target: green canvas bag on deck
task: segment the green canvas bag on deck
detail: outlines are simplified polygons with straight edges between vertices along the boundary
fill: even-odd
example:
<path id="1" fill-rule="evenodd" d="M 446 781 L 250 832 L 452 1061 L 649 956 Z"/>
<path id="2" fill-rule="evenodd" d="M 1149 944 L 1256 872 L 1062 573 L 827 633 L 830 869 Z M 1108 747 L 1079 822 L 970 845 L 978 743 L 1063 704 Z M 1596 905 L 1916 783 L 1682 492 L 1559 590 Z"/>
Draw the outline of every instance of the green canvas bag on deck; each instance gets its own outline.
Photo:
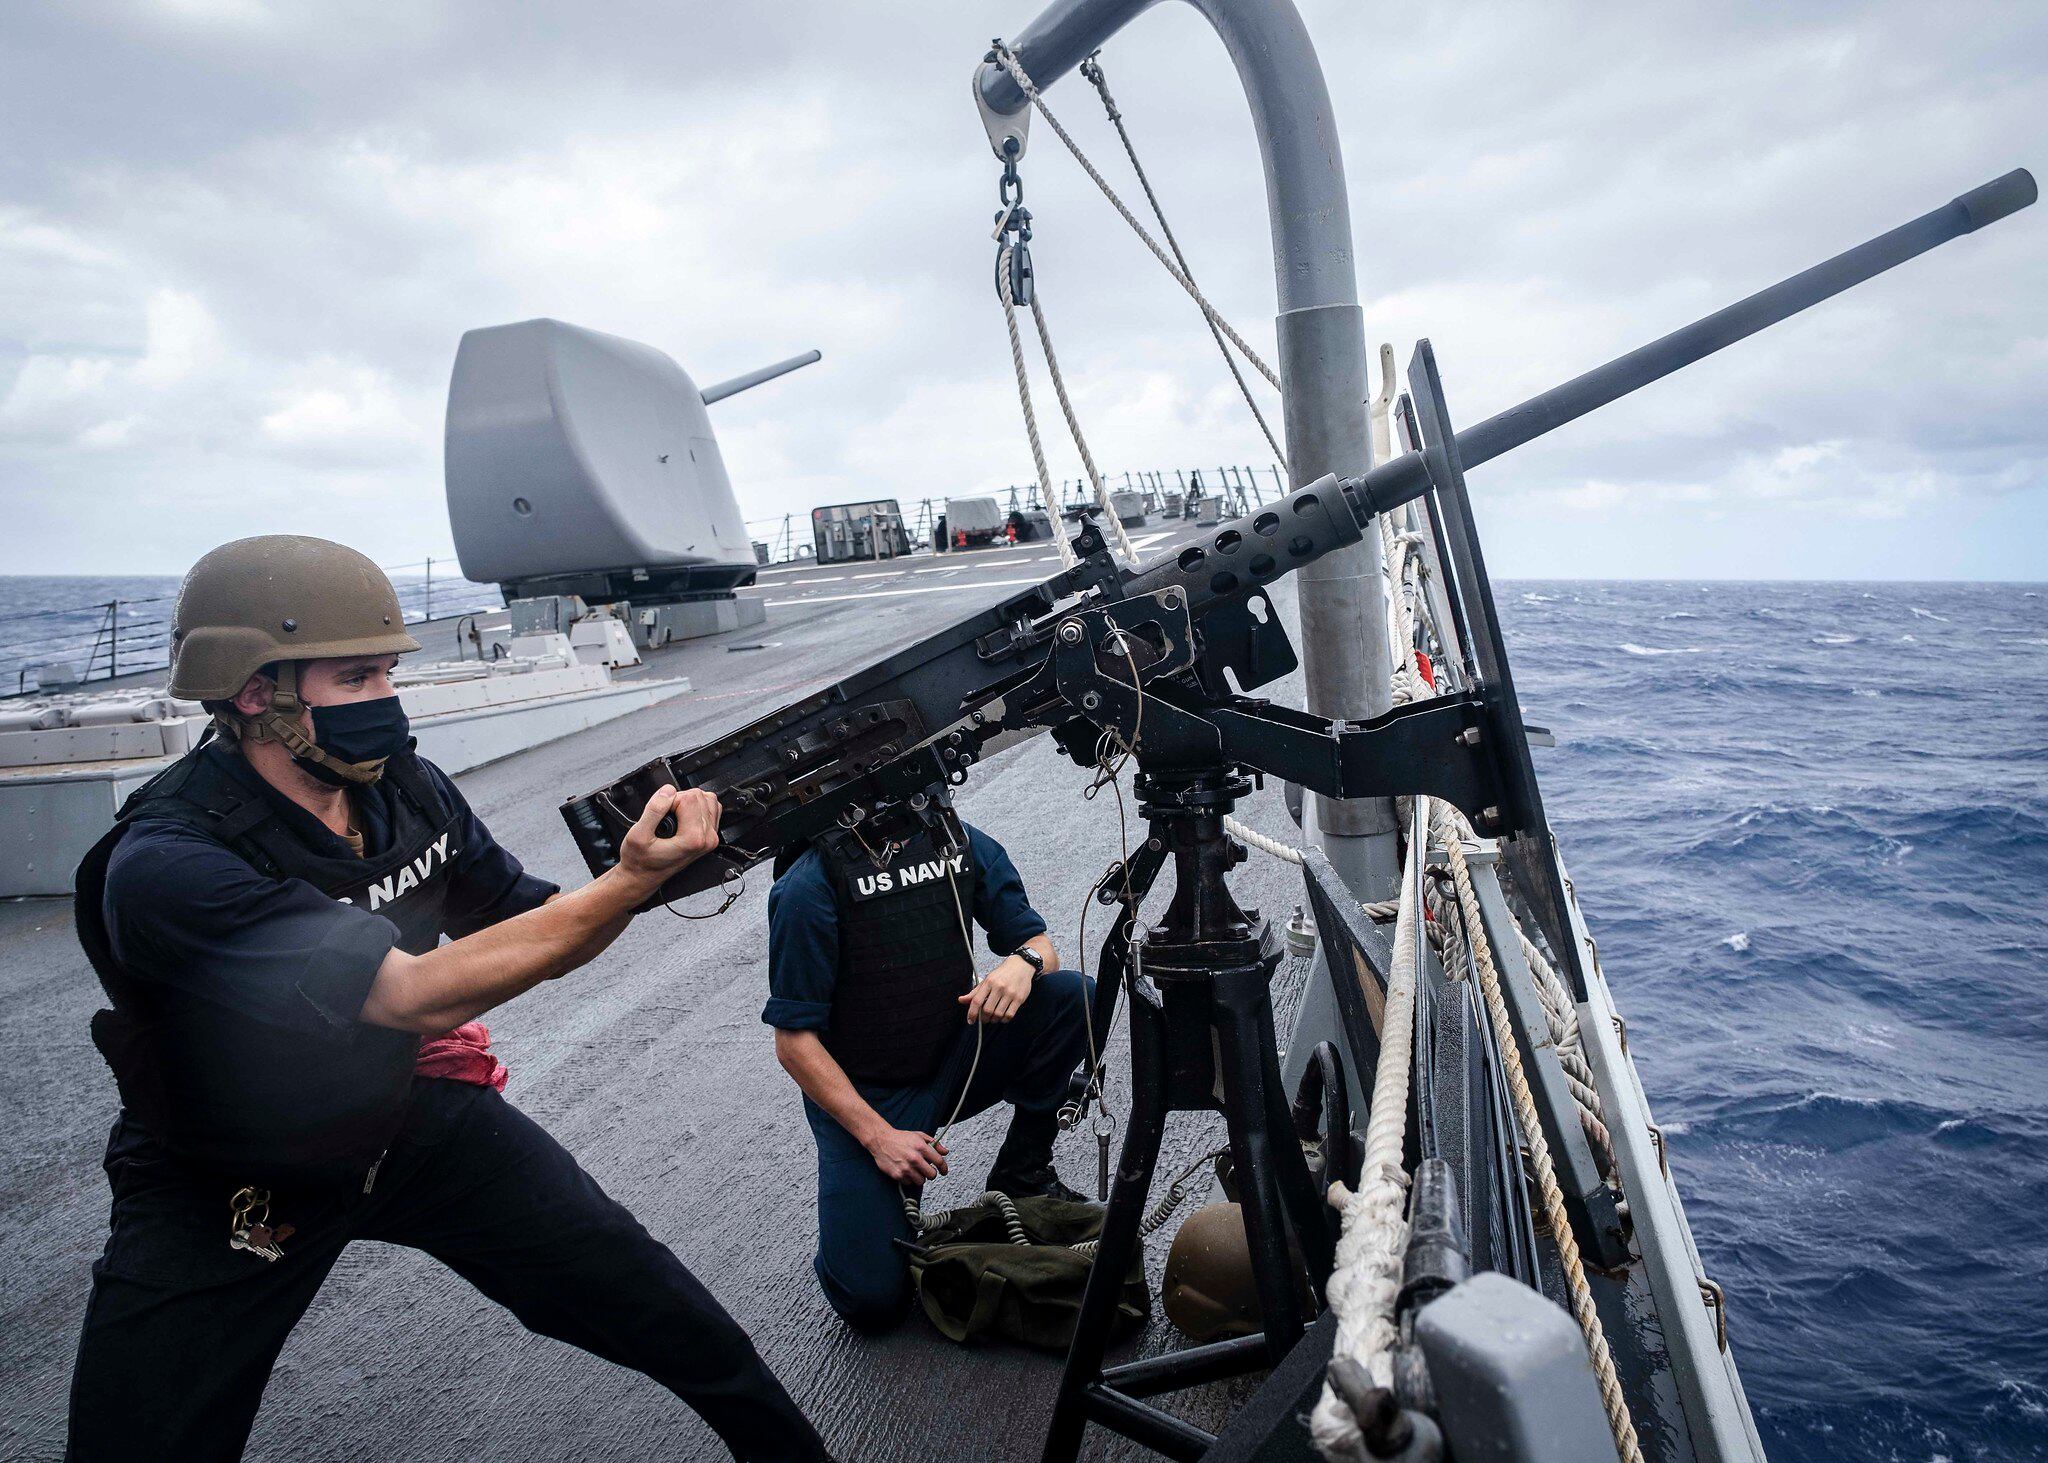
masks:
<path id="1" fill-rule="evenodd" d="M 991 1335 L 1049 1351 L 1064 1351 L 1071 1342 L 1093 1255 L 1069 1247 L 1099 1237 L 1104 1213 L 1100 1207 L 1043 1197 L 1027 1197 L 998 1203 L 987 1194 L 979 1201 L 930 1217 L 939 1223 L 923 1231 L 911 1257 L 911 1274 L 923 1309 L 940 1332 L 960 1344 Z M 1143 1322 L 1151 1310 L 1141 1251 L 1125 1277 L 1112 1323 L 1114 1335 L 1122 1335 Z M 1029 1242 L 1014 1242 L 1020 1232 Z"/>

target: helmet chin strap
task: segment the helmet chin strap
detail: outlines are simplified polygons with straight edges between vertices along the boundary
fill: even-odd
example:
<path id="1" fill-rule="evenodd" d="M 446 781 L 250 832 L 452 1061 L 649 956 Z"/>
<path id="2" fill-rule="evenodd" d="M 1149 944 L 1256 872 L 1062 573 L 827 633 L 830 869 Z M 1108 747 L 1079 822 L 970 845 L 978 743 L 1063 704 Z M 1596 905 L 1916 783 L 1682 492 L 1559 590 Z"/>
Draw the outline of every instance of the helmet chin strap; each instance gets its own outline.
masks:
<path id="1" fill-rule="evenodd" d="M 296 761 L 316 766 L 350 783 L 365 785 L 378 781 L 388 758 L 379 758 L 361 762 L 348 762 L 331 756 L 304 733 L 299 720 L 306 707 L 297 690 L 297 662 L 285 661 L 278 664 L 275 688 L 269 709 L 250 717 L 236 717 L 232 735 L 253 742 L 274 741 L 284 746 Z"/>

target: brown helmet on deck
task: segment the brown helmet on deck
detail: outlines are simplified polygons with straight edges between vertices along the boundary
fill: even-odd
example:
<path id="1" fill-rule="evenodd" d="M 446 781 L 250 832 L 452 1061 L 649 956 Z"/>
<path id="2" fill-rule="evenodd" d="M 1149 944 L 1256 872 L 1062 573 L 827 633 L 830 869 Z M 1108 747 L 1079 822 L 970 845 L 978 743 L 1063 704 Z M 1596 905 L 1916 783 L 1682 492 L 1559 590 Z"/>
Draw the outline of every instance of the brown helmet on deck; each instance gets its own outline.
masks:
<path id="1" fill-rule="evenodd" d="M 1251 1335 L 1262 1329 L 1256 1285 L 1241 1207 L 1235 1203 L 1214 1203 L 1193 1211 L 1181 1225 L 1172 1242 L 1162 1282 L 1162 1302 L 1169 1319 L 1182 1333 L 1199 1342 Z"/>
<path id="2" fill-rule="evenodd" d="M 204 554 L 183 579 L 172 618 L 171 695 L 211 703 L 231 701 L 256 671 L 275 666 L 277 689 L 271 710 L 254 718 L 215 713 L 224 733 L 256 740 L 279 739 L 296 755 L 330 763 L 300 730 L 296 664 L 309 660 L 412 652 L 421 647 L 407 631 L 397 594 L 383 571 L 366 555 L 338 543 L 305 535 L 267 535 L 236 540 Z"/>

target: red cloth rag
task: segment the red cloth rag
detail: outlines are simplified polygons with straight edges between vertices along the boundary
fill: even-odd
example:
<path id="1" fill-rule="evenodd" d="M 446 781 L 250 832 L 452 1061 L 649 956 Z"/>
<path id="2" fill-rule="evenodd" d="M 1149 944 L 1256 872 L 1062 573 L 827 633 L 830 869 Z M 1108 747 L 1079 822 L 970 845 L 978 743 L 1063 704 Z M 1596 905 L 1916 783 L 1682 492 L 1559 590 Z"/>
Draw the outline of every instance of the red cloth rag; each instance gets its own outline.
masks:
<path id="1" fill-rule="evenodd" d="M 457 1081 L 490 1087 L 502 1094 L 510 1072 L 489 1050 L 490 1034 L 482 1022 L 472 1020 L 437 1038 L 423 1042 L 416 1060 L 416 1075 Z"/>

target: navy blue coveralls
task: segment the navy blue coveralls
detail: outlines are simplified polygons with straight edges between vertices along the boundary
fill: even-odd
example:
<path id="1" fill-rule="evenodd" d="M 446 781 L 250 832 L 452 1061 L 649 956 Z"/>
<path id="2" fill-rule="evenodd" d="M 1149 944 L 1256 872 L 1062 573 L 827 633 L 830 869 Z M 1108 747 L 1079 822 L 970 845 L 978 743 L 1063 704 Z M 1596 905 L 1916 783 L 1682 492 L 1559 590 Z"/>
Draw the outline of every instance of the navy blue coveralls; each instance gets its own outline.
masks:
<path id="1" fill-rule="evenodd" d="M 302 877 L 273 877 L 200 827 L 143 812 L 102 849 L 100 919 L 81 909 L 80 934 L 150 996 L 150 1012 L 185 1030 L 178 1056 L 198 1096 L 165 1111 L 194 1128 L 191 1151 L 146 1128 L 133 1110 L 137 1063 L 115 1060 L 125 1099 L 104 1160 L 113 1194 L 110 1237 L 97 1264 L 72 1383 L 70 1456 L 76 1459 L 239 1458 L 278 1352 L 347 1244 L 362 1238 L 426 1251 L 514 1313 L 526 1327 L 650 1375 L 698 1411 L 741 1459 L 822 1459 L 824 1447 L 738 1325 L 676 1257 L 603 1190 L 552 1137 L 488 1086 L 408 1075 L 418 1039 L 361 1023 L 358 1016 L 380 963 L 395 944 L 422 949 L 535 908 L 555 891 L 498 845 L 444 773 L 409 754 L 352 799 L 371 887 L 334 898 Z M 241 797 L 266 847 L 312 871 L 355 860 L 346 843 L 266 783 L 234 749 L 216 742 L 197 753 L 214 796 Z M 274 1092 L 265 1109 L 338 1104 L 332 1073 L 382 1059 L 396 1098 L 390 1130 L 370 1129 L 383 1152 L 337 1147 L 319 1125 L 294 1129 L 291 1111 L 236 1112 L 205 1092 Z M 230 1198 L 244 1182 L 271 1188 L 269 1222 L 293 1226 L 276 1262 L 230 1247 Z M 262 1146 L 232 1133 L 286 1133 L 285 1159 L 353 1152 L 345 1175 L 334 1161 L 272 1178 L 242 1171 Z M 400 911 L 418 887 L 437 904 L 422 929 Z M 287 1048 L 297 1051 L 293 1070 L 237 1071 Z M 220 1133 L 219 1162 L 194 1157 Z M 423 852 L 394 858 L 394 833 Z"/>
<path id="2" fill-rule="evenodd" d="M 902 1319 L 912 1298 L 907 1259 L 894 1241 L 911 1237 L 900 1188 L 877 1167 L 870 1153 L 808 1096 L 803 1106 L 818 1149 L 819 1246 L 813 1265 L 828 1301 L 842 1318 L 862 1330 L 883 1330 Z M 959 1113 L 963 1120 L 1005 1100 L 1024 1113 L 1049 1114 L 1065 1099 L 1070 1077 L 1088 1053 L 1084 1009 L 1093 985 L 1076 971 L 1060 969 L 1041 976 L 1011 1022 L 983 1025 L 981 1057 Z M 777 1029 L 830 1034 L 836 989 L 843 970 L 840 898 L 823 851 L 813 846 L 792 863 L 769 892 L 770 992 L 761 1019 Z M 1048 927 L 1031 905 L 1014 865 L 1001 845 L 978 829 L 966 827 L 974 871 L 964 913 L 986 933 L 989 951 L 1006 956 Z M 950 1114 L 974 1054 L 976 1032 L 956 1005 L 955 1025 L 934 1068 L 919 1081 L 881 1086 L 853 1078 L 855 1089 L 888 1122 L 898 1129 L 934 1132 Z"/>

